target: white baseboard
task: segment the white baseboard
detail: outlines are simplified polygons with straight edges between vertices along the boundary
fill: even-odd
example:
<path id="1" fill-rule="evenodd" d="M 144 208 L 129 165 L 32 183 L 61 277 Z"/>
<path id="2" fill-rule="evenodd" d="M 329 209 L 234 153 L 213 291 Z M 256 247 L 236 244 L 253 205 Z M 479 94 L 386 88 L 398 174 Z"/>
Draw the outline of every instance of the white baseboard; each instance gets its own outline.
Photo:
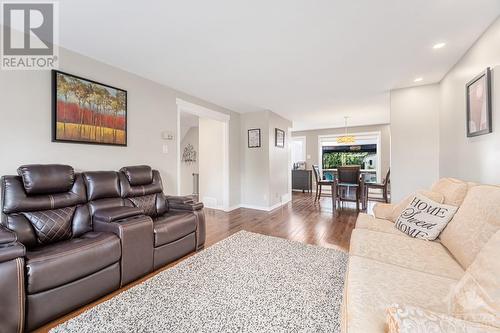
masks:
<path id="1" fill-rule="evenodd" d="M 239 208 L 241 208 L 241 204 L 237 204 L 239 205 L 235 205 L 227 208 L 222 209 L 226 212 L 229 212 Z"/>
<path id="2" fill-rule="evenodd" d="M 230 212 L 236 209 L 241 208 L 251 209 L 265 211 L 271 211 L 280 207 L 290 202 L 291 200 L 291 194 L 287 194 L 282 196 L 283 201 L 274 205 L 270 206 L 263 206 L 248 204 L 243 203 L 228 207 L 217 206 L 213 206 L 205 204 L 204 206 L 207 208 L 211 209 L 220 210 L 226 212 Z"/>
<path id="3" fill-rule="evenodd" d="M 243 208 L 258 210 L 265 211 L 270 211 L 272 207 L 261 206 L 248 204 L 240 204 L 240 207 Z"/>
<path id="4" fill-rule="evenodd" d="M 288 202 L 283 202 L 285 203 L 278 203 L 272 206 L 262 206 L 245 204 L 241 204 L 240 207 L 243 208 L 258 210 L 265 211 L 271 211 L 275 209 L 279 208 L 283 205 L 287 203 Z"/>
<path id="5" fill-rule="evenodd" d="M 292 192 L 288 193 L 282 196 L 282 204 L 285 204 L 291 201 L 292 197 L 291 196 L 292 194 L 290 193 Z"/>
<path id="6" fill-rule="evenodd" d="M 208 205 L 204 203 L 204 208 L 212 209 L 216 210 L 227 211 L 223 206 L 218 206 Z"/>

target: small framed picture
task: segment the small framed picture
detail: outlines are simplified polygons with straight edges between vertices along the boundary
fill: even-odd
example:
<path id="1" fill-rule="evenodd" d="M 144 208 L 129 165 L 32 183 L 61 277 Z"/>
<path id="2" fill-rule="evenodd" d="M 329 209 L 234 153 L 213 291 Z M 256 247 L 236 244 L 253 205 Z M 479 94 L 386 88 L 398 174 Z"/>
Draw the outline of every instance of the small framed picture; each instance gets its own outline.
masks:
<path id="1" fill-rule="evenodd" d="M 259 129 L 249 129 L 248 132 L 248 148 L 257 148 L 261 147 L 261 130 Z"/>
<path id="2" fill-rule="evenodd" d="M 284 148 L 285 144 L 285 133 L 283 130 L 276 128 L 275 129 L 275 146 L 277 147 Z"/>
<path id="3" fill-rule="evenodd" d="M 466 88 L 466 110 L 467 114 L 466 118 L 467 122 L 467 137 L 472 137 L 490 133 L 492 132 L 492 112 L 491 89 L 491 77 L 490 68 L 487 68 L 486 70 L 467 83 Z"/>

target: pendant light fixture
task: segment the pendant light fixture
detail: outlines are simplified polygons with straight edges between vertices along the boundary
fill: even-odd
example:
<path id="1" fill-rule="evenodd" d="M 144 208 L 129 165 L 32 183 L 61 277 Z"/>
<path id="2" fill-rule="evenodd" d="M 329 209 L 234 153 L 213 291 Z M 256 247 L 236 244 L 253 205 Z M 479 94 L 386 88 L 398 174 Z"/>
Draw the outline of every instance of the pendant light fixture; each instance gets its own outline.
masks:
<path id="1" fill-rule="evenodd" d="M 351 135 L 348 135 L 348 131 L 347 122 L 349 118 L 348 116 L 345 116 L 345 132 L 344 136 L 341 136 L 337 138 L 337 143 L 342 144 L 351 144 L 356 142 L 355 137 Z"/>

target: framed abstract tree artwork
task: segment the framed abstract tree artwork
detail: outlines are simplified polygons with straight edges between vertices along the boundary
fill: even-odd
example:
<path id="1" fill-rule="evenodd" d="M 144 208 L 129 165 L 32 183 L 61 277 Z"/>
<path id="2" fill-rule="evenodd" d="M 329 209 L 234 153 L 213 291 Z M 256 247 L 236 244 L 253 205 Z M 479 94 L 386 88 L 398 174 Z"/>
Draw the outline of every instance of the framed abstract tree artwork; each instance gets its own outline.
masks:
<path id="1" fill-rule="evenodd" d="M 96 144 L 123 146 L 127 146 L 127 91 L 60 71 L 52 70 L 52 142 L 62 142 Z"/>
<path id="2" fill-rule="evenodd" d="M 490 133 L 492 132 L 492 111 L 491 88 L 491 79 L 490 68 L 487 69 L 467 83 L 466 88 L 466 101 L 467 137 L 472 137 Z"/>

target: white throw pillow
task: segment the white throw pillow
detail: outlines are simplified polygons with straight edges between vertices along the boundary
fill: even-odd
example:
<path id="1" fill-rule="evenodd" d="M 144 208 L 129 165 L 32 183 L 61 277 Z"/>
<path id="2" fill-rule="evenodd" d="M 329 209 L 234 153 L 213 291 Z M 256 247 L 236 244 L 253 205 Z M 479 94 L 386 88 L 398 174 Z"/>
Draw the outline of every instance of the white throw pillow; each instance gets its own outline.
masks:
<path id="1" fill-rule="evenodd" d="M 419 238 L 427 240 L 435 240 L 453 217 L 457 210 L 457 207 L 438 203 L 426 197 L 419 194 L 416 194 L 405 209 L 400 214 L 395 223 L 395 227 L 402 232 L 413 238 Z"/>
<path id="2" fill-rule="evenodd" d="M 401 214 L 403 211 L 411 202 L 417 194 L 421 195 L 435 202 L 440 203 L 444 203 L 444 196 L 440 193 L 431 191 L 423 190 L 419 190 L 414 193 L 408 196 L 404 199 L 398 204 L 395 205 L 391 216 L 391 221 L 396 222 L 398 218 Z"/>

